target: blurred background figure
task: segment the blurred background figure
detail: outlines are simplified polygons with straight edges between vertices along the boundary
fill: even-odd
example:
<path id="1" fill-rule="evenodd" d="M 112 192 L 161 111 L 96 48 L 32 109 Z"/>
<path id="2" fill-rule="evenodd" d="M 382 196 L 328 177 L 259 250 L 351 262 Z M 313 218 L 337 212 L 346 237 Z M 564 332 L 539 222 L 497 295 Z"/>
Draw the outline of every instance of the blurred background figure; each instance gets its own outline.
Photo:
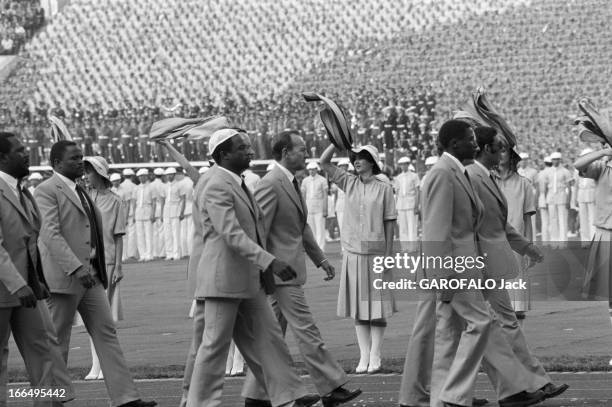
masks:
<path id="1" fill-rule="evenodd" d="M 307 166 L 307 170 L 309 175 L 304 178 L 301 184 L 301 191 L 307 206 L 308 214 L 307 221 L 313 232 L 317 243 L 322 250 L 325 251 L 326 233 L 326 229 L 325 225 L 328 208 L 328 181 L 318 173 L 320 167 L 314 162 L 310 162 Z"/>

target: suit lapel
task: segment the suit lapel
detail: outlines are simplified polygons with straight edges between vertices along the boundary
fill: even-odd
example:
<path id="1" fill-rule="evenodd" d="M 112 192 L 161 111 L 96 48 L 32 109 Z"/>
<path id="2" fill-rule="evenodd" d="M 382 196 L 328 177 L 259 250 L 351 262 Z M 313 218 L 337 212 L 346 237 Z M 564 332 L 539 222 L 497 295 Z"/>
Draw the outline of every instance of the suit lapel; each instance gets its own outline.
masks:
<path id="1" fill-rule="evenodd" d="M 495 185 L 490 177 L 483 174 L 482 175 L 483 181 L 485 185 L 494 195 L 499 202 L 505 214 L 507 211 L 507 202 L 500 189 Z"/>
<path id="2" fill-rule="evenodd" d="M 297 194 L 297 192 L 292 184 L 286 176 L 278 166 L 274 166 L 276 167 L 273 169 L 275 177 L 279 179 L 282 187 L 287 193 L 292 202 L 295 204 L 302 216 L 302 217 L 306 218 L 305 209 L 302 204 L 302 200 L 300 198 Z"/>
<path id="3" fill-rule="evenodd" d="M 53 176 L 56 187 L 58 189 L 79 209 L 83 215 L 87 216 L 87 215 L 82 205 L 75 192 L 70 190 L 70 187 L 58 177 L 54 174 Z"/>
<path id="4" fill-rule="evenodd" d="M 469 183 L 467 178 L 464 173 L 461 173 L 459 169 L 454 165 L 451 167 L 456 177 L 469 195 L 470 199 L 475 206 L 476 204 L 476 199 L 475 197 L 473 188 L 471 184 Z"/>
<path id="5" fill-rule="evenodd" d="M 30 218 L 26 213 L 19 200 L 9 186 L 4 180 L 0 179 L 0 189 L 5 197 L 7 198 L 7 201 L 11 203 L 17 210 L 24 219 L 30 224 L 31 224 Z"/>

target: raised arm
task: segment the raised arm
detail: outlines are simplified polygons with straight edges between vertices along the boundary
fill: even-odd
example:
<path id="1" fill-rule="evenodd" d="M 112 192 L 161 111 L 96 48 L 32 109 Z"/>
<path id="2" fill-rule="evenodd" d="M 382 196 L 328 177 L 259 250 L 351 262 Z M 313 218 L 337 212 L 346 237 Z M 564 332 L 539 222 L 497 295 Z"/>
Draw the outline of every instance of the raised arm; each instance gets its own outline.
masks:
<path id="1" fill-rule="evenodd" d="M 170 156 L 184 169 L 186 173 L 191 179 L 195 184 L 198 180 L 200 175 L 197 169 L 195 169 L 187 159 L 167 140 L 158 140 L 157 142 L 166 148 Z"/>

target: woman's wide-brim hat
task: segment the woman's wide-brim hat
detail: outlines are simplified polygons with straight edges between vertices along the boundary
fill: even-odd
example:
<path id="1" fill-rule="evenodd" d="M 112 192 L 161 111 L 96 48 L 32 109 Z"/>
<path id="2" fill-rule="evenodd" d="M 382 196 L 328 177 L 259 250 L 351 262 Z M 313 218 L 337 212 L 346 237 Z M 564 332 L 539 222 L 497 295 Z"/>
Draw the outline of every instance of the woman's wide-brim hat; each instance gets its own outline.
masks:
<path id="1" fill-rule="evenodd" d="M 379 160 L 379 153 L 377 148 L 371 145 L 365 145 L 363 146 L 351 149 L 351 151 L 355 154 L 359 154 L 359 153 L 364 151 L 369 154 L 370 157 L 372 158 L 373 164 L 380 172 L 382 172 L 382 168 L 381 163 Z"/>
<path id="2" fill-rule="evenodd" d="M 585 142 L 593 142 L 606 143 L 612 147 L 612 107 L 601 109 L 597 108 L 589 98 L 581 98 L 578 103 L 579 108 L 585 114 L 576 119 L 574 123 L 578 126 L 579 138 Z"/>
<path id="3" fill-rule="evenodd" d="M 315 93 L 309 92 L 303 94 L 304 99 L 308 102 L 323 101 L 326 105 L 320 112 L 320 118 L 323 123 L 329 138 L 333 145 L 342 150 L 349 150 L 352 148 L 353 140 L 348 121 L 344 112 L 340 106 L 330 99 Z"/>
<path id="4" fill-rule="evenodd" d="M 500 113 L 498 113 L 486 96 L 485 91 L 483 87 L 478 87 L 476 91 L 466 105 L 454 115 L 453 119 L 466 120 L 472 124 L 491 127 L 496 129 L 500 135 L 504 137 L 508 145 L 509 150 L 516 160 L 520 162 L 521 158 L 515 148 L 517 143 L 515 135 L 510 126 Z"/>
<path id="5" fill-rule="evenodd" d="M 104 157 L 98 156 L 91 156 L 85 157 L 82 160 L 90 164 L 96 173 L 110 182 L 109 172 L 108 174 L 109 169 L 109 165 Z"/>

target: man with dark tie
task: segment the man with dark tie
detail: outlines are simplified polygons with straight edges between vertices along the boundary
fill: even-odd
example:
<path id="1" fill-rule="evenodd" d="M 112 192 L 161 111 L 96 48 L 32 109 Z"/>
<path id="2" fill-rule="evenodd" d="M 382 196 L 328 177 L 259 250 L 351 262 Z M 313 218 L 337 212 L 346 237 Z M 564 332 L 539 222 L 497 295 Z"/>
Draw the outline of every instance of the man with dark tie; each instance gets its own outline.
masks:
<path id="1" fill-rule="evenodd" d="M 336 273 L 317 244 L 315 237 L 307 221 L 308 212 L 294 173 L 305 168 L 306 144 L 297 131 L 284 131 L 273 139 L 272 153 L 277 165 L 260 180 L 256 188 L 255 197 L 263 213 L 266 247 L 271 254 L 288 263 L 297 273 L 297 277 L 286 281 L 275 279 L 276 291 L 269 297 L 284 334 L 290 325 L 298 344 L 306 366 L 325 407 L 346 403 L 362 393 L 359 389 L 351 391 L 343 387 L 348 381 L 346 374 L 327 349 L 307 303 L 303 287 L 306 281 L 306 254 L 318 268 L 322 268 L 326 275 L 325 280 L 331 280 Z M 269 406 L 265 389 L 257 384 L 255 377 L 249 372 L 243 390 L 246 407 Z"/>
<path id="2" fill-rule="evenodd" d="M 50 295 L 42 272 L 37 242 L 40 225 L 40 215 L 31 193 L 20 183 L 29 173 L 28 167 L 29 159 L 25 148 L 16 135 L 9 133 L 0 133 L 0 348 L 3 353 L 0 369 L 0 405 L 6 404 L 7 357 L 8 342 L 11 331 L 25 363 L 31 386 L 37 387 L 61 386 L 67 393 L 66 401 L 73 398 L 71 383 L 67 370 L 56 343 L 52 339 L 55 335 L 47 307 L 45 302 L 40 300 Z M 41 398 L 34 401 L 34 406 L 49 406 L 62 405 L 58 399 L 54 401 L 49 398 Z"/>
<path id="3" fill-rule="evenodd" d="M 186 401 L 186 407 L 217 407 L 221 405 L 226 361 L 231 343 L 233 339 L 260 385 L 266 388 L 272 406 L 310 407 L 320 399 L 317 395 L 308 395 L 292 365 L 291 357 L 280 328 L 266 299 L 265 292 L 274 292 L 274 275 L 285 281 L 295 278 L 296 274 L 290 265 L 265 250 L 263 214 L 240 174 L 247 169 L 254 154 L 248 134 L 241 129 L 220 129 L 210 136 L 209 150 L 216 163 L 202 178 L 198 185 L 196 225 L 196 236 L 203 236 L 203 246 L 195 252 L 201 254 L 197 271 L 194 346 L 199 342 Z"/>
<path id="4" fill-rule="evenodd" d="M 64 360 L 67 361 L 73 318 L 78 310 L 92 339 L 99 358 L 106 386 L 113 406 L 130 407 L 149 407 L 157 404 L 153 401 L 146 402 L 141 400 L 130 373 L 118 340 L 107 297 L 104 290 L 108 285 L 104 255 L 104 246 L 102 236 L 102 220 L 93 202 L 84 189 L 75 182 L 84 173 L 82 150 L 73 141 L 61 140 L 51 146 L 50 161 L 54 173 L 48 180 L 40 184 L 34 193 L 42 215 L 42 222 L 39 244 L 44 274 L 51 291 L 49 306 Z"/>

